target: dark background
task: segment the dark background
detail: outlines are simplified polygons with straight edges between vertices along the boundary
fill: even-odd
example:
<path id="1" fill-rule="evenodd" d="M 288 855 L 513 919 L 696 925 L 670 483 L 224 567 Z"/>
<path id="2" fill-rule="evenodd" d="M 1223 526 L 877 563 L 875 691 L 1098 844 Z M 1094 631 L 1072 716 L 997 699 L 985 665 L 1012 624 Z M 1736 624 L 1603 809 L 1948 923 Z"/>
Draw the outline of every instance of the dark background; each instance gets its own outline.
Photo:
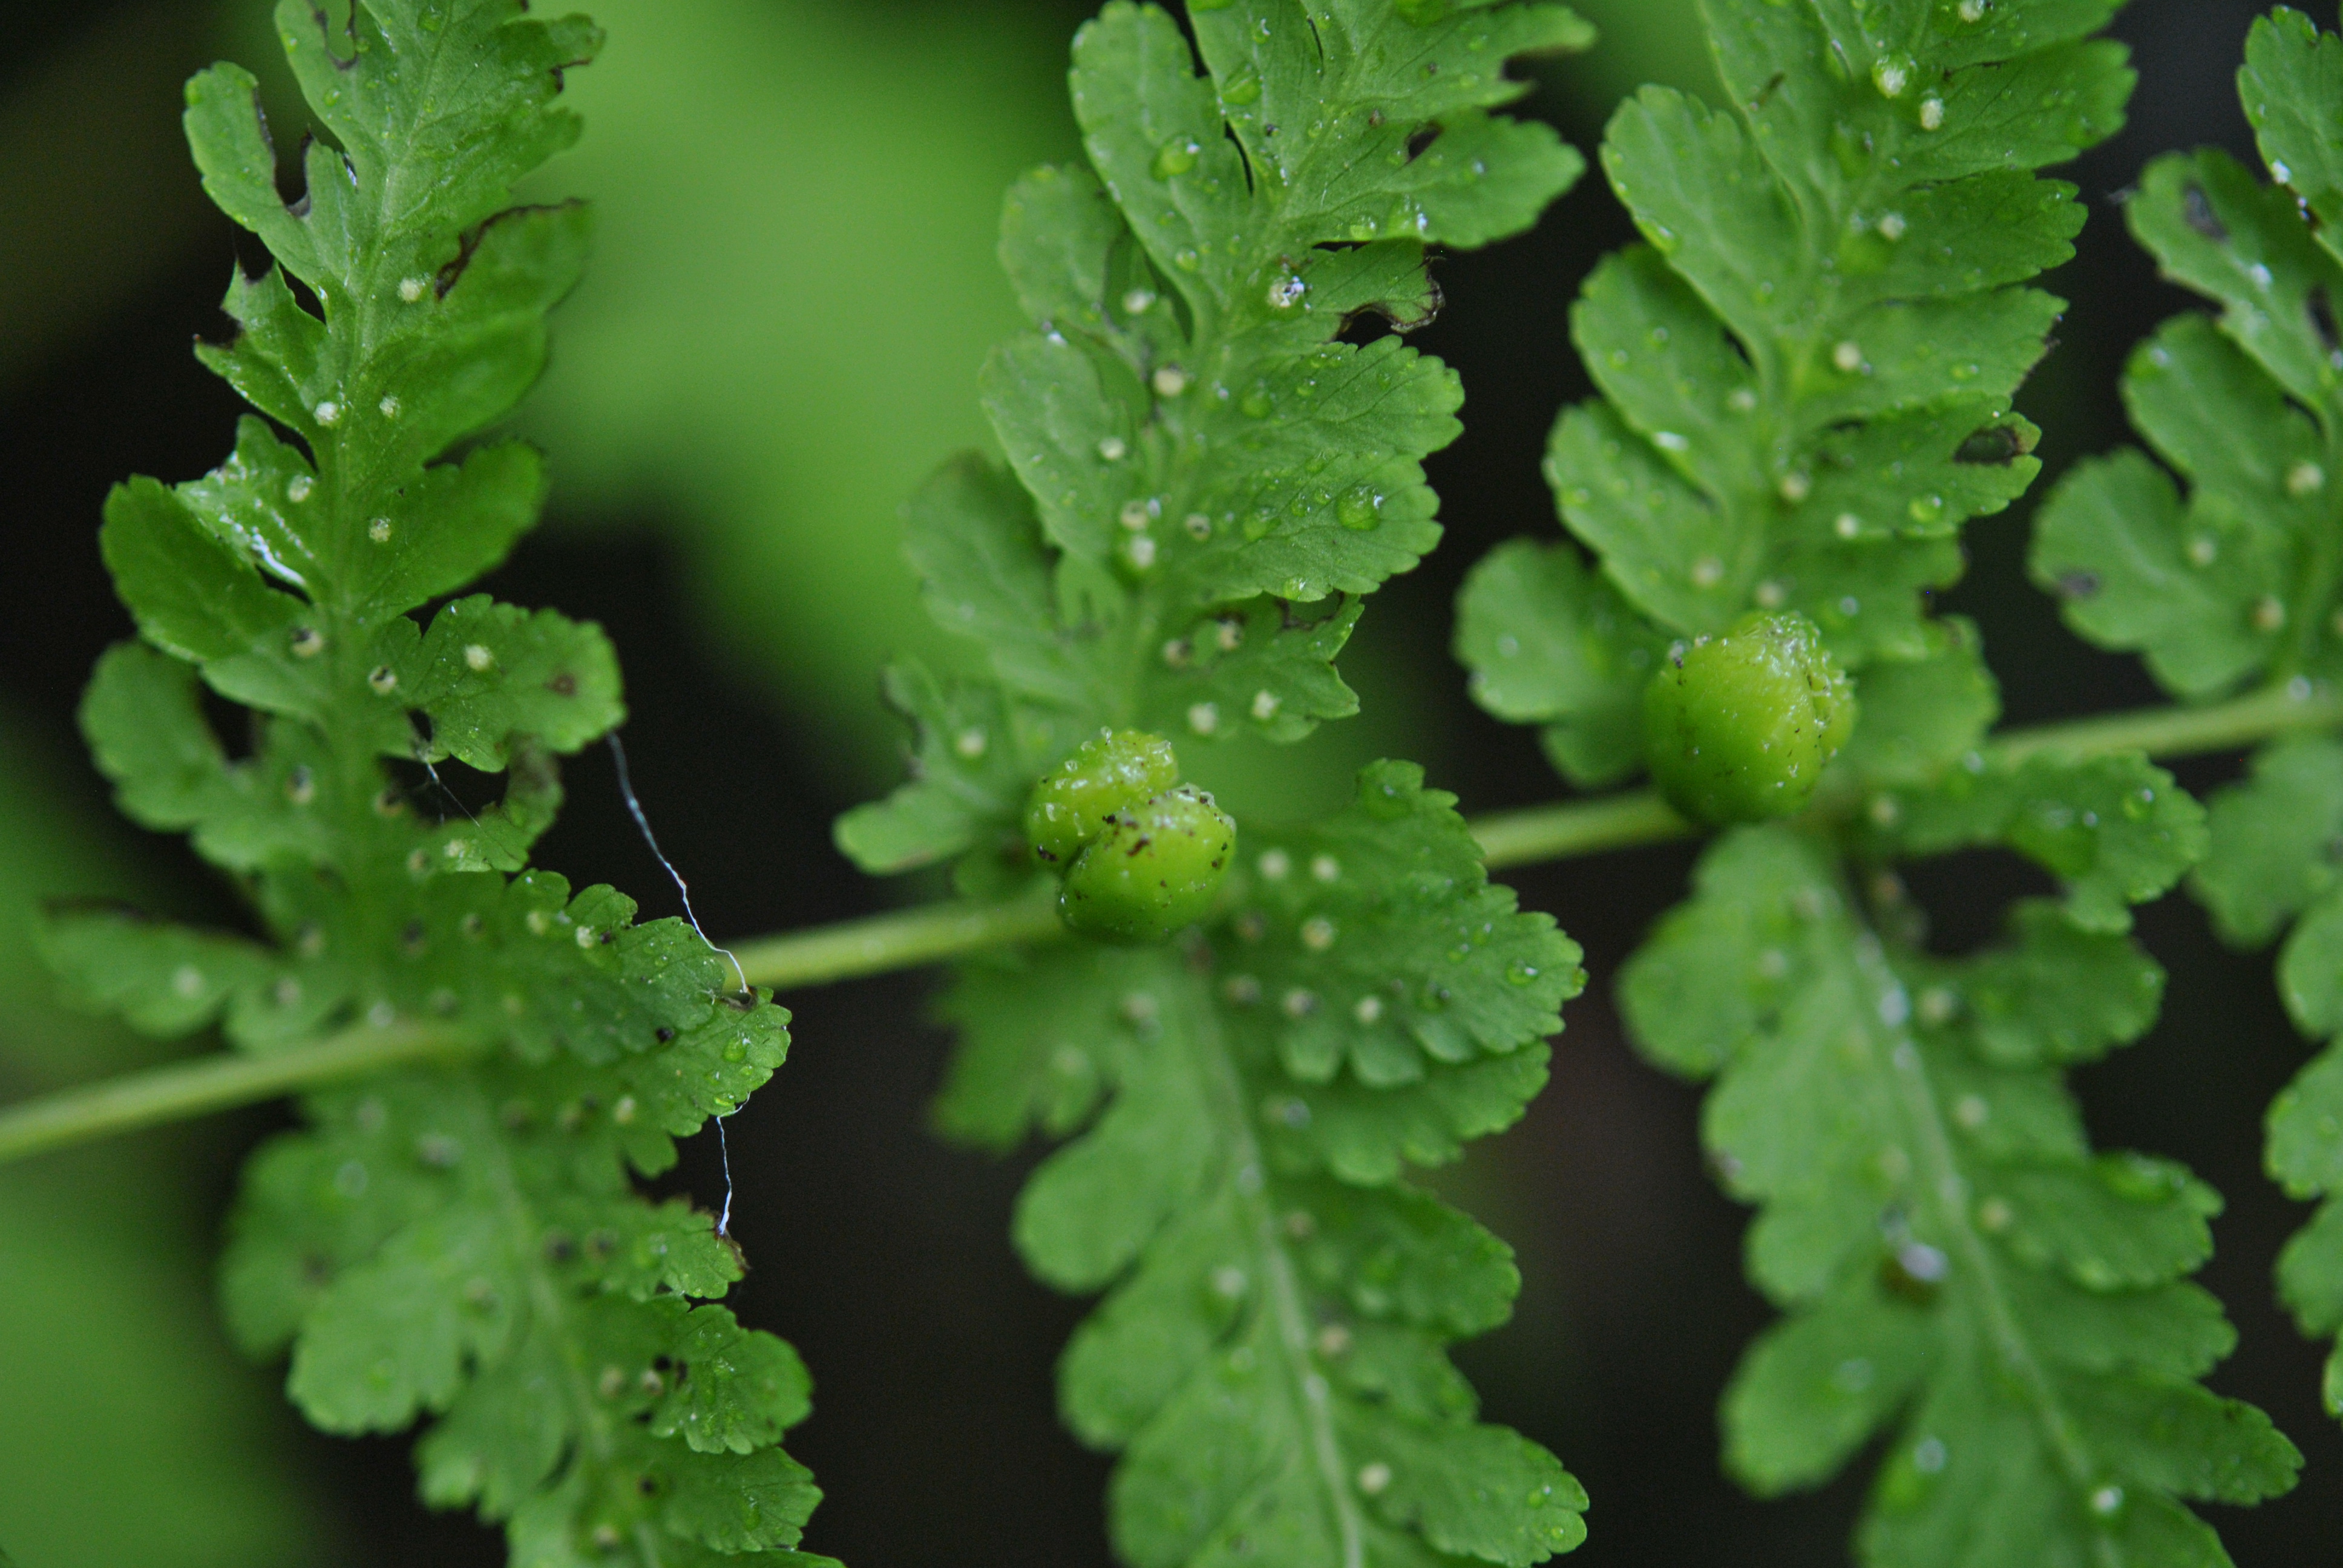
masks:
<path id="1" fill-rule="evenodd" d="M 729 1127 L 738 1233 L 756 1268 L 734 1296 L 743 1318 L 795 1342 L 817 1374 L 817 1414 L 789 1442 L 828 1493 L 807 1544 L 858 1566 L 1103 1563 L 1102 1459 L 1079 1450 L 1053 1418 L 1051 1362 L 1082 1308 L 1029 1282 L 1006 1244 L 1008 1207 L 1025 1167 L 946 1150 L 923 1124 L 948 1042 L 921 1015 L 930 979 L 898 977 L 792 996 L 798 1044 L 788 1068 Z M 1741 1211 L 1715 1191 L 1696 1151 L 1696 1095 L 1641 1066 L 1623 1042 L 1608 991 L 1620 961 L 1682 890 L 1689 850 L 1614 855 L 1515 875 L 1526 905 L 1554 911 L 1587 949 L 1594 982 L 1558 1044 L 1554 1083 L 1518 1130 L 1484 1146 L 1446 1184 L 1519 1250 L 1525 1282 L 1514 1323 L 1459 1353 L 1495 1418 L 1557 1451 L 1594 1493 L 1588 1568 L 1734 1568 L 1842 1562 L 1861 1480 L 1788 1502 L 1755 1503 L 1719 1477 L 1713 1405 L 1740 1349 L 1769 1315 L 1740 1279 Z M 10 236 L 1 256 L 69 292 L 76 246 L 157 245 L 157 257 L 65 322 L 41 320 L 55 298 L 9 287 L 5 335 L 34 345 L 0 354 L 6 614 L 0 616 L 0 694 L 35 746 L 74 757 L 73 707 L 92 659 L 129 628 L 97 562 L 94 526 L 106 486 L 133 471 L 187 478 L 220 460 L 236 404 L 186 353 L 191 333 L 211 330 L 234 235 L 177 193 Z M 746 935 L 879 910 L 901 893 L 855 876 L 829 846 L 829 819 L 844 805 L 823 730 L 701 633 L 685 556 L 651 503 L 629 528 L 564 527 L 558 466 L 556 518 L 489 585 L 500 597 L 599 620 L 626 658 L 633 718 L 626 732 L 637 785 L 710 931 Z M 2316 1404 L 2319 1357 L 2272 1303 L 2271 1263 L 2302 1217 L 2260 1174 L 2261 1111 L 2305 1054 L 2272 996 L 2267 957 L 2223 952 L 2194 905 L 2177 897 L 2143 913 L 2142 933 L 2172 973 L 2165 1021 L 2146 1043 L 2078 1076 L 2096 1140 L 2180 1158 L 2229 1198 L 2206 1283 L 2227 1303 L 2243 1342 L 2214 1385 L 2267 1408 L 2310 1460 L 2299 1492 L 2259 1511 L 2207 1511 L 2242 1565 L 2331 1562 L 2343 1533 L 2343 1436 Z M 1554 409 L 1588 390 L 1565 334 L 1575 283 L 1629 228 L 1598 178 L 1590 178 L 1525 239 L 1438 266 L 1452 308 L 1414 341 L 1463 372 L 1468 435 L 1430 465 L 1451 532 L 1442 551 L 1371 607 L 1372 658 L 1422 672 L 1436 695 L 1436 776 L 1474 811 L 1550 799 L 1557 790 L 1531 739 L 1473 710 L 1446 652 L 1452 598 L 1465 568 L 1502 538 L 1553 527 L 1537 463 Z M 2024 407 L 2046 427 L 2049 472 L 2124 438 L 2113 383 L 2129 345 L 2187 300 L 2159 283 L 2120 225 L 2123 190 L 2156 152 L 2211 142 L 2250 153 L 2231 79 L 2253 7 L 2229 0 L 2137 0 L 2117 25 L 2143 75 L 2129 129 L 2073 172 L 2093 211 L 2078 260 L 2050 286 L 2076 302 Z M 2027 508 L 1972 526 L 1970 575 L 1947 605 L 1979 620 L 2017 722 L 2156 700 L 2135 666 L 2084 649 L 2023 578 Z M 500 1564 L 502 1545 L 465 1518 L 431 1518 L 414 1506 L 405 1440 L 348 1443 L 295 1430 L 288 1457 L 343 1525 L 325 1563 Z M 624 817 L 604 757 L 589 752 L 569 768 L 570 808 L 538 858 L 577 881 L 612 880 L 667 913 L 665 883 Z M 1914 878 L 1948 948 L 1983 940 L 2027 878 L 2004 861 L 1973 857 Z M 128 7 L 15 7 L 0 86 L 16 87 Z M 175 841 L 150 839 L 142 848 L 177 904 L 235 922 L 221 886 Z M 1531 105 L 1591 149 L 1604 111 L 1561 77 Z M 186 1166 L 204 1227 L 216 1227 L 235 1175 L 232 1147 Z M 719 1192 L 712 1146 L 689 1147 L 677 1183 L 707 1202 Z M 1068 34 L 1088 7 L 1033 0 L 1050 27 Z M 46 202 L 102 208 L 67 178 Z M 2182 770 L 2200 790 L 2233 770 L 2220 762 Z"/>

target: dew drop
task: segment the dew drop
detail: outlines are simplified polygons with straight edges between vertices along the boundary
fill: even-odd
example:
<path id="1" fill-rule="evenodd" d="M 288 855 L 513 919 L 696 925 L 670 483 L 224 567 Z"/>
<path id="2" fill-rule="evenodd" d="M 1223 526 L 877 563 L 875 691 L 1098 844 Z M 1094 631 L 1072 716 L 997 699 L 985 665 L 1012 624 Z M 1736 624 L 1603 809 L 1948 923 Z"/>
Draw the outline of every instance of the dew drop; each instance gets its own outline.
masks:
<path id="1" fill-rule="evenodd" d="M 1336 504 L 1336 518 L 1342 528 L 1355 531 L 1372 530 L 1379 526 L 1383 497 L 1368 487 L 1360 487 L 1345 493 Z"/>
<path id="2" fill-rule="evenodd" d="M 1202 150 L 1201 144 L 1192 137 L 1182 136 L 1169 139 L 1159 147 L 1152 161 L 1151 171 L 1158 180 L 1166 180 L 1188 173 L 1194 167 Z"/>

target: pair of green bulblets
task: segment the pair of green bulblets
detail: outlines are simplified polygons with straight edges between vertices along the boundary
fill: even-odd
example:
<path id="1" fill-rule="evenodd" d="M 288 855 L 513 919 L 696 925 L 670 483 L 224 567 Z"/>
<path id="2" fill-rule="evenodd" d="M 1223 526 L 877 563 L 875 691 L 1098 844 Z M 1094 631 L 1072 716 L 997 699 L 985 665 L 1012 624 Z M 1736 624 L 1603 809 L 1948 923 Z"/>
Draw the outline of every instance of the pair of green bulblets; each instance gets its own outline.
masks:
<path id="1" fill-rule="evenodd" d="M 1038 859 L 1061 869 L 1061 915 L 1072 930 L 1129 940 L 1158 940 L 1208 914 L 1231 861 L 1236 831 L 1233 820 L 1204 792 L 1179 782 L 1179 766 L 1169 742 L 1137 731 L 1101 730 L 1035 786 L 1023 816 L 1026 838 Z"/>
<path id="2" fill-rule="evenodd" d="M 1758 614 L 1725 634 L 1680 646 L 1645 689 L 1644 725 L 1647 761 L 1659 791 L 1685 816 L 1717 826 L 1781 818 L 1801 809 L 1854 727 L 1857 709 L 1848 679 L 1832 659 L 1813 623 L 1795 614 Z M 1061 870 L 1060 910 L 1067 925 L 1079 931 L 1134 941 L 1159 940 L 1209 913 L 1232 860 L 1236 828 L 1208 793 L 1180 783 L 1178 759 L 1167 740 L 1138 731 L 1106 729 L 1080 747 L 1036 786 L 1024 810 L 1024 833 L 1037 859 Z"/>

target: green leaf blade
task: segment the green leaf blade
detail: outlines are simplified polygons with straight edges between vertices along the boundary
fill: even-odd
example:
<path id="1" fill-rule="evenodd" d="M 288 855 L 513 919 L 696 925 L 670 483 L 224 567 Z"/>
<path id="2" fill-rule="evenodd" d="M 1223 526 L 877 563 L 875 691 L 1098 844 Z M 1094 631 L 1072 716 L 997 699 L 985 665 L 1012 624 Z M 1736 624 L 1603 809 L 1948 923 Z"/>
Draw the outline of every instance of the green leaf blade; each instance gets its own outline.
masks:
<path id="1" fill-rule="evenodd" d="M 2214 1302 L 2177 1282 L 2207 1257 L 2216 1197 L 2174 1166 L 2138 1156 L 2089 1158 L 2058 1081 L 2031 1055 L 1994 1049 L 1959 1022 L 1967 1012 L 2026 1013 L 2033 1038 L 2137 1034 L 2153 1014 L 2131 996 L 2086 1026 L 2055 1021 L 2061 1010 L 2097 1012 L 2077 997 L 2023 1001 L 1998 980 L 2036 944 L 2092 941 L 2047 904 L 2021 912 L 2014 948 L 1958 961 L 1926 959 L 1866 930 L 1826 850 L 1779 827 L 1731 835 L 1705 856 L 1698 895 L 1631 965 L 1622 998 L 1637 1040 L 1669 1066 L 1719 1073 L 1704 1121 L 1709 1151 L 1735 1191 L 1764 1205 L 1750 1241 L 1753 1273 L 1788 1315 L 1746 1355 L 1724 1407 L 1730 1464 L 1764 1493 L 1821 1484 L 1880 1432 L 1891 1433 L 1860 1536 L 1865 1550 L 1898 1563 L 2069 1561 L 2185 1541 L 2217 1553 L 2216 1541 L 2176 1500 L 2252 1501 L 2288 1490 L 2300 1458 L 2259 1412 L 2217 1399 L 2193 1382 L 2235 1342 Z M 2140 990 L 2138 959 L 2108 964 L 2115 990 Z M 1694 1006 L 1674 976 L 1703 976 L 1721 1000 Z"/>

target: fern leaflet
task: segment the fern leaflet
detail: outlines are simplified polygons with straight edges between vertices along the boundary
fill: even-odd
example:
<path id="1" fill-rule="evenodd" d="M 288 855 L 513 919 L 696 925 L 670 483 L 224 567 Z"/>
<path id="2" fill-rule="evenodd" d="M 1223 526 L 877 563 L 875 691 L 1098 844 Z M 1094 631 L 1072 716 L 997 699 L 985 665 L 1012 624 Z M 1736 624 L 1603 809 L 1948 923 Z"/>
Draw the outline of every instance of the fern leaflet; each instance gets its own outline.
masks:
<path id="1" fill-rule="evenodd" d="M 222 1282 L 231 1328 L 257 1354 L 292 1346 L 290 1395 L 325 1430 L 389 1432 L 436 1417 L 418 1451 L 426 1500 L 506 1523 L 516 1563 L 818 1562 L 791 1551 L 819 1493 L 779 1439 L 807 1411 L 807 1377 L 793 1351 L 714 1305 L 741 1265 L 705 1213 L 637 1198 L 628 1174 L 669 1169 L 676 1139 L 735 1109 L 783 1060 L 787 1016 L 762 996 L 731 994 L 726 966 L 679 921 L 636 924 L 628 900 L 524 867 L 560 800 L 556 763 L 623 719 L 615 657 L 597 628 L 456 593 L 536 520 L 546 482 L 531 448 L 493 440 L 441 458 L 506 416 L 542 367 L 547 313 L 578 278 L 589 228 L 582 206 L 514 206 L 510 186 L 578 135 L 556 93 L 600 41 L 587 20 L 537 21 L 518 0 L 359 0 L 343 28 L 299 0 L 284 0 L 277 22 L 307 101 L 333 139 L 305 144 L 306 196 L 286 204 L 250 75 L 221 65 L 189 83 L 186 126 L 209 194 L 274 253 L 276 267 L 231 281 L 232 340 L 198 352 L 256 407 L 219 469 L 176 487 L 136 478 L 108 498 L 102 548 L 143 638 L 106 656 L 82 708 L 85 731 L 126 812 L 147 827 L 185 831 L 250 895 L 263 937 L 197 931 L 112 910 L 61 911 L 46 933 L 58 969 L 86 999 L 156 1032 L 181 1033 L 219 1019 L 242 1050 L 277 1051 L 340 1030 L 436 1032 L 466 1050 L 461 1065 L 383 1075 L 307 1098 L 305 1130 L 273 1139 L 248 1165 Z M 203 712 L 197 682 L 255 710 L 252 754 L 231 759 Z M 436 772 L 449 759 L 507 779 L 502 801 L 472 815 Z"/>
<path id="2" fill-rule="evenodd" d="M 1077 38 L 1071 82 L 1090 167 L 1039 170 L 1008 197 L 1001 256 L 1037 329 L 994 354 L 982 388 L 1009 468 L 968 457 L 947 466 L 913 503 L 909 546 L 937 619 L 983 646 L 989 674 L 954 683 L 901 666 L 889 691 L 918 727 L 913 783 L 841 820 L 840 844 L 874 871 L 954 859 L 963 890 L 1005 891 L 1037 876 L 1020 823 L 1033 783 L 1101 728 L 1208 740 L 1242 732 L 1291 740 L 1357 706 L 1333 666 L 1370 591 L 1432 548 L 1439 532 L 1420 462 L 1457 435 L 1455 378 L 1391 336 L 1343 342 L 1345 325 L 1370 313 L 1403 330 L 1432 314 L 1426 245 L 1475 246 L 1526 227 L 1580 167 L 1548 129 L 1489 113 L 1523 90 L 1502 73 L 1512 55 L 1584 44 L 1585 27 L 1558 5 L 1366 0 L 1223 0 L 1190 5 L 1194 46 L 1164 11 L 1114 0 Z M 1503 1322 L 1518 1281 L 1503 1245 L 1401 1178 L 1513 1121 L 1541 1084 L 1561 1002 L 1584 984 L 1574 944 L 1492 886 L 1453 805 L 1404 763 L 1370 767 L 1348 811 L 1298 830 L 1244 824 L 1218 910 L 1167 947 L 1071 943 L 966 966 L 946 1008 L 965 1036 L 940 1114 L 955 1136 L 1006 1149 L 1032 1131 L 1074 1139 L 1042 1165 L 1019 1203 L 1016 1240 L 1037 1274 L 1064 1290 L 1109 1292 L 1065 1356 L 1061 1402 L 1078 1436 L 1121 1453 L 1111 1500 L 1115 1544 L 1139 1568 L 1252 1559 L 1304 1564 L 1534 1563 L 1579 1543 L 1585 1496 L 1551 1455 L 1513 1432 L 1483 1424 L 1442 1347 Z"/>
<path id="3" fill-rule="evenodd" d="M 1624 780 L 1647 755 L 1643 690 L 1677 640 L 1715 636 L 1753 609 L 1803 611 L 1856 676 L 1859 720 L 1797 825 L 1735 830 L 1708 851 L 1694 900 L 1671 915 L 1622 978 L 1623 1004 L 1640 1047 L 1669 1070 L 1715 1081 L 1704 1135 L 1730 1190 L 1762 1207 L 1748 1242 L 1752 1278 L 1788 1315 L 1750 1350 L 1724 1403 L 1728 1465 L 1761 1493 L 1821 1484 L 1879 1433 L 1894 1431 L 1857 1542 L 1865 1562 L 1905 1568 L 2079 1563 L 2182 1565 L 2225 1561 L 2215 1535 L 2179 1500 L 2252 1501 L 2290 1487 L 2299 1456 L 2258 1412 L 2215 1398 L 2196 1382 L 2232 1343 L 2216 1302 L 2180 1281 L 2208 1254 L 2212 1193 L 2162 1161 L 2092 1155 L 2059 1071 L 2137 1037 L 2153 1022 L 2162 974 L 2129 940 L 2130 906 L 2167 891 L 2205 850 L 2204 811 L 2144 758 L 2005 753 L 1986 743 L 1999 702 L 1972 627 L 1925 615 L 1925 595 L 1958 576 L 1960 525 L 2009 505 L 2035 477 L 2035 430 L 2008 406 L 2061 306 L 2025 282 L 2066 257 L 2083 217 L 2072 188 L 2032 175 L 2113 132 L 2131 80 L 2118 46 L 2088 39 L 2115 4 L 1790 3 L 1704 7 L 1731 109 L 1650 88 L 1618 112 L 1604 145 L 1604 168 L 1648 241 L 1598 267 L 1574 314 L 1574 335 L 1604 398 L 1564 413 L 1547 465 L 1574 544 L 1504 546 L 1467 583 L 1457 639 L 1484 707 L 1541 729 L 1556 768 L 1581 786 Z M 1987 846 L 2016 851 L 2056 876 L 2066 896 L 2018 906 L 2008 944 L 1958 960 L 1932 956 L 1895 863 Z"/>
<path id="4" fill-rule="evenodd" d="M 921 731 L 919 782 L 842 821 L 840 841 L 869 869 L 896 870 L 981 848 L 1023 856 L 1009 829 L 1033 778 L 1100 724 L 1210 739 L 1247 731 L 1289 740 L 1357 707 L 1332 665 L 1370 590 L 1413 564 L 1440 537 L 1420 460 L 1457 436 L 1455 377 L 1388 335 L 1359 347 L 1336 336 L 1362 314 L 1403 327 L 1428 320 L 1436 299 L 1423 262 L 1426 244 L 1478 245 L 1526 227 L 1580 168 L 1549 128 L 1488 114 L 1523 89 L 1501 73 L 1511 55 L 1584 45 L 1585 26 L 1554 5 L 1231 4 L 1192 8 L 1207 76 L 1168 14 L 1117 0 L 1077 36 L 1071 82 L 1091 168 L 1043 168 L 1017 185 L 1006 203 L 1001 254 L 1037 332 L 996 350 L 982 377 L 986 406 L 1013 472 L 970 457 L 944 468 L 913 503 L 910 549 L 940 623 L 984 643 L 995 682 L 955 689 L 908 667 L 890 676 L 890 693 Z M 1001 855 L 966 863 L 964 885 L 1001 869 Z"/>
<path id="5" fill-rule="evenodd" d="M 1842 665 L 1959 655 L 1921 615 L 1923 594 L 1959 576 L 1958 530 L 1966 518 L 2001 510 L 2032 481 L 2036 432 L 2008 406 L 2061 306 L 2023 282 L 2066 257 L 2084 216 L 2072 186 L 2030 175 L 2114 132 L 2132 78 L 2117 45 L 2086 40 L 2116 0 L 2046 6 L 1800 3 L 1704 7 L 1732 109 L 1718 112 L 1671 89 L 1647 88 L 1615 115 L 1603 153 L 1613 185 L 1649 242 L 1605 260 L 1574 310 L 1574 337 L 1604 398 L 1567 411 L 1555 427 L 1546 465 L 1569 529 L 1600 558 L 1598 576 L 1570 548 L 1514 544 L 1483 565 L 1462 602 L 1458 644 L 1482 703 L 1503 719 L 1542 724 L 1557 767 L 1584 786 L 1624 779 L 1641 762 L 1640 690 L 1672 638 L 1719 632 L 1751 606 L 1802 610 L 1823 628 Z"/>
<path id="6" fill-rule="evenodd" d="M 2179 1279 L 2207 1259 L 2217 1197 L 2173 1165 L 2140 1156 L 2093 1156 L 2057 1070 L 2134 1038 L 2154 1021 L 2162 973 L 2123 938 L 2082 930 L 2053 904 L 2020 905 L 2009 946 L 1963 960 L 1939 960 L 1882 940 L 1825 849 L 1780 829 L 1742 830 L 1709 852 L 1694 901 L 1674 912 L 1623 979 L 1623 1000 L 1641 1044 L 1666 1066 L 1720 1077 L 1704 1116 L 1704 1141 L 1733 1191 L 1764 1206 L 1748 1244 L 1755 1281 L 1793 1314 L 1752 1347 L 1724 1404 L 1728 1464 L 1765 1493 L 1822 1483 L 1883 1429 L 1896 1429 L 1859 1539 L 1865 1561 L 1882 1563 L 2224 1563 L 2214 1533 L 2174 1499 L 2251 1502 L 2290 1487 L 2299 1457 L 2258 1410 L 2215 1397 L 2196 1382 L 2235 1342 L 2215 1300 Z"/>
<path id="7" fill-rule="evenodd" d="M 2134 355 L 2124 385 L 2133 424 L 2170 469 L 2133 450 L 2078 468 L 2044 511 L 2033 552 L 2036 577 L 2064 595 L 2069 625 L 2099 646 L 2140 652 L 2159 681 L 2180 697 L 2202 700 L 2243 687 L 2278 687 L 2304 696 L 2343 675 L 2343 518 L 2330 477 L 2343 474 L 2343 345 L 2334 317 L 2343 271 L 2331 225 L 2343 216 L 2343 144 L 2333 117 L 2343 109 L 2343 43 L 2299 12 L 2280 6 L 2253 26 L 2238 86 L 2273 184 L 2217 150 L 2169 156 L 2150 166 L 2130 214 L 2133 231 L 2169 276 L 2219 306 L 2218 319 L 2193 314 L 2170 320 Z M 2249 779 L 2222 790 L 2212 803 L 2210 854 L 2193 881 L 2226 940 L 2257 947 L 2288 933 L 2278 964 L 2280 989 L 2297 1023 L 2316 1037 L 2343 1035 L 2332 980 L 2337 940 L 2332 845 L 2343 825 L 2342 748 L 2327 737 L 2278 742 L 2255 758 Z M 2307 1332 L 2326 1338 L 2343 1331 L 2343 1055 L 2330 1049 L 2282 1093 L 2271 1111 L 2267 1157 L 2271 1172 L 2294 1196 L 2328 1201 L 2280 1259 L 2280 1289 Z M 2343 1349 L 2328 1367 L 2326 1404 L 2343 1416 Z"/>

